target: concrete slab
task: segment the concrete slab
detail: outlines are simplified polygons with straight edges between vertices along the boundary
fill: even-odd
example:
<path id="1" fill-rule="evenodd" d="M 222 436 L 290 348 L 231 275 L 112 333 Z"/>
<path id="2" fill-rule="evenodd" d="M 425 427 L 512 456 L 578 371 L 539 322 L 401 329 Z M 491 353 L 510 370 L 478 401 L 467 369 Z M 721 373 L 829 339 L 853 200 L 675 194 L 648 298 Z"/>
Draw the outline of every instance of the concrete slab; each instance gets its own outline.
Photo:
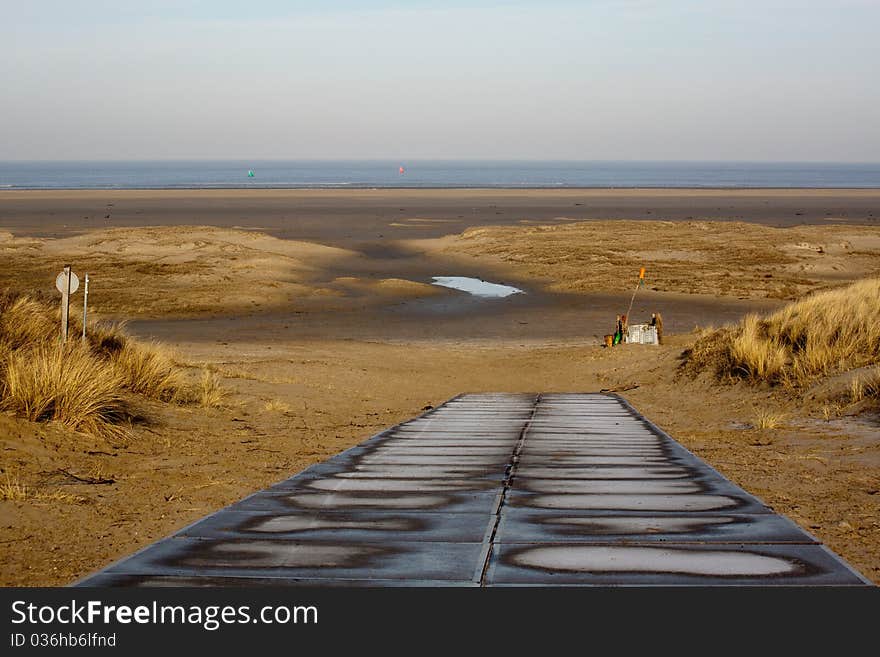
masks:
<path id="1" fill-rule="evenodd" d="M 458 465 L 412 464 L 405 465 L 395 464 L 372 464 L 350 463 L 344 466 L 334 463 L 323 463 L 311 467 L 283 483 L 292 481 L 298 477 L 306 475 L 331 475 L 353 477 L 382 477 L 386 476 L 403 477 L 445 477 L 449 478 L 476 477 L 501 481 L 505 476 L 504 471 L 499 471 L 497 467 L 489 465 Z"/>
<path id="2" fill-rule="evenodd" d="M 277 513 L 227 510 L 221 513 L 214 514 L 179 532 L 175 537 L 208 538 L 243 538 L 288 539 L 329 542 L 338 544 L 384 542 L 391 540 L 404 542 L 419 541 L 480 543 L 485 538 L 488 520 L 481 514 L 459 513 L 382 512 L 378 511 L 302 512 Z"/>
<path id="3" fill-rule="evenodd" d="M 503 480 L 505 476 L 504 472 L 500 472 L 493 466 L 446 466 L 411 464 L 407 465 L 381 464 L 360 464 L 355 466 L 349 471 L 337 474 L 338 477 L 359 478 L 393 477 L 422 478 L 426 477 L 437 478 L 454 478 L 467 477 L 499 481 Z"/>
<path id="4" fill-rule="evenodd" d="M 687 514 L 623 515 L 610 513 L 586 515 L 579 515 L 507 508 L 501 518 L 494 543 L 609 543 L 630 544 L 664 542 L 725 543 L 791 543 L 812 544 L 818 541 L 789 520 L 774 514 L 723 514 L 703 515 Z"/>
<path id="5" fill-rule="evenodd" d="M 482 545 L 478 543 L 405 542 L 367 543 L 340 543 L 312 541 L 249 539 L 208 540 L 182 537 L 160 541 L 147 550 L 108 568 L 105 573 L 116 575 L 144 575 L 186 577 L 255 577 L 301 579 L 390 579 L 443 580 L 469 584 L 474 581 L 474 565 L 480 561 Z"/>
<path id="6" fill-rule="evenodd" d="M 653 495 L 641 494 L 615 494 L 611 493 L 589 494 L 534 494 L 512 491 L 506 496 L 506 506 L 572 512 L 616 511 L 621 512 L 652 512 L 713 514 L 718 512 L 761 513 L 770 513 L 768 508 L 750 496 L 740 495 L 686 494 L 657 494 Z"/>
<path id="7" fill-rule="evenodd" d="M 509 430 L 501 431 L 493 431 L 489 428 L 477 429 L 472 429 L 468 431 L 456 430 L 435 429 L 431 430 L 425 429 L 415 429 L 404 425 L 388 434 L 388 436 L 414 438 L 427 438 L 439 440 L 448 439 L 458 440 L 483 439 L 508 440 L 515 442 L 519 437 L 519 431 L 513 431 Z"/>
<path id="8" fill-rule="evenodd" d="M 394 441 L 386 446 L 372 449 L 367 453 L 371 456 L 395 455 L 426 456 L 437 456 L 450 457 L 454 459 L 460 456 L 470 456 L 503 457 L 508 460 L 512 452 L 513 445 L 504 445 L 500 447 L 472 447 L 457 445 L 446 447 L 426 447 L 418 445 L 407 445 Z"/>
<path id="9" fill-rule="evenodd" d="M 486 585 L 647 586 L 676 586 L 685 585 L 708 586 L 766 586 L 770 585 L 837 586 L 865 585 L 865 581 L 820 545 L 750 545 L 740 544 L 632 546 L 569 544 L 535 544 L 527 545 L 500 544 L 495 547 L 485 581 Z"/>
<path id="10" fill-rule="evenodd" d="M 510 489 L 532 493 L 559 493 L 598 494 L 602 493 L 647 495 L 652 494 L 666 494 L 699 493 L 704 492 L 701 484 L 693 480 L 657 479 L 629 479 L 595 480 L 567 479 L 563 480 L 551 479 L 533 479 L 518 477 L 511 484 Z"/>
<path id="11" fill-rule="evenodd" d="M 558 480 L 565 479 L 612 479 L 645 478 L 658 479 L 695 477 L 697 473 L 691 468 L 665 465 L 647 466 L 585 466 L 554 467 L 549 465 L 533 466 L 524 464 L 517 467 L 517 480 L 521 478 L 553 478 Z"/>
<path id="12" fill-rule="evenodd" d="M 660 445 L 622 445 L 618 446 L 604 445 L 584 445 L 577 447 L 570 445 L 548 445 L 530 444 L 528 447 L 524 446 L 520 453 L 523 457 L 528 456 L 530 460 L 534 459 L 604 456 L 665 457 L 669 449 Z"/>
<path id="13" fill-rule="evenodd" d="M 735 496 L 760 504 L 759 501 L 728 480 L 710 476 L 703 477 L 694 476 L 683 479 L 643 477 L 594 479 L 581 479 L 548 477 L 544 478 L 522 477 L 518 473 L 509 486 L 509 491 L 513 491 L 546 495 L 553 494 L 593 494 L 656 495 L 695 494 Z"/>
<path id="14" fill-rule="evenodd" d="M 402 437 L 395 434 L 390 434 L 385 444 L 388 448 L 392 446 L 397 449 L 404 448 L 432 449 L 437 448 L 447 449 L 468 448 L 494 448 L 512 450 L 519 437 L 501 438 L 490 438 L 462 437 L 460 433 L 453 436 L 437 438 L 433 436 L 429 438 L 423 437 L 416 438 L 407 436 Z"/>
<path id="15" fill-rule="evenodd" d="M 212 588 L 216 587 L 249 588 L 327 587 L 332 588 L 377 587 L 435 588 L 440 587 L 479 587 L 480 583 L 475 581 L 402 579 L 383 579 L 376 577 L 361 579 L 329 578 L 307 578 L 231 576 L 185 576 L 113 574 L 101 572 L 88 580 L 87 586 L 94 587 L 182 588 Z"/>
<path id="16" fill-rule="evenodd" d="M 304 483 L 301 489 L 350 493 L 379 493 L 383 492 L 406 493 L 440 493 L 498 489 L 497 482 L 463 479 L 438 478 L 433 480 L 397 478 L 387 477 L 383 479 L 357 479 L 333 477 L 326 477 L 313 480 Z"/>
<path id="17" fill-rule="evenodd" d="M 476 456 L 472 455 L 452 457 L 444 456 L 393 454 L 388 455 L 379 454 L 360 457 L 359 463 L 365 464 L 425 465 L 447 466 L 452 465 L 500 465 L 502 469 L 508 464 L 510 455 L 484 456 Z"/>
<path id="18" fill-rule="evenodd" d="M 478 493 L 416 493 L 400 494 L 383 492 L 343 493 L 300 491 L 283 492 L 274 490 L 261 492 L 233 505 L 234 510 L 249 510 L 281 513 L 292 510 L 316 512 L 362 510 L 409 511 L 454 513 L 479 513 L 488 516 L 494 513 L 501 493 L 492 490 Z"/>

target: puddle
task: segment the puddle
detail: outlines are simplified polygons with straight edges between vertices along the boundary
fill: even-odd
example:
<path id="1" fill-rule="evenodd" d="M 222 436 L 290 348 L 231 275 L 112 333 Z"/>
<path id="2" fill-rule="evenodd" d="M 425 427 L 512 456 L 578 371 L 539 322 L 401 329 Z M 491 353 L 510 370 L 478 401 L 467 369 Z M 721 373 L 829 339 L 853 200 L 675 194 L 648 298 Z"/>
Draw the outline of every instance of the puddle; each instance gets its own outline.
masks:
<path id="1" fill-rule="evenodd" d="M 488 282 L 477 278 L 454 276 L 433 276 L 433 284 L 462 291 L 478 297 L 491 298 L 502 298 L 524 292 L 517 288 L 510 286 Z"/>

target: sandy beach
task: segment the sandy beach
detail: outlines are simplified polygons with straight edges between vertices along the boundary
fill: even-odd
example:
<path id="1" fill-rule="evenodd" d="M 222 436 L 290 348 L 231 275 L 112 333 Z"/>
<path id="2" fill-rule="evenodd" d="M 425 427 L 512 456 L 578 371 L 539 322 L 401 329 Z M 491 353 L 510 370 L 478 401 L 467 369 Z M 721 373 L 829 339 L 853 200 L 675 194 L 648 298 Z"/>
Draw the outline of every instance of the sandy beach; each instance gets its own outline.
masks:
<path id="1" fill-rule="evenodd" d="M 434 237 L 462 231 L 473 226 L 543 223 L 604 219 L 713 220 L 753 222 L 776 226 L 839 223 L 878 225 L 880 192 L 869 189 L 740 189 L 524 189 L 419 189 L 331 190 L 309 189 L 305 190 L 94 190 L 22 191 L 0 190 L 0 229 L 24 235 L 54 236 L 110 227 L 183 224 L 254 228 L 279 237 L 348 246 L 365 241 Z"/>
<path id="2" fill-rule="evenodd" d="M 873 581 L 880 581 L 880 458 L 876 415 L 823 417 L 816 402 L 793 403 L 781 390 L 691 378 L 678 371 L 682 351 L 694 342 L 694 328 L 735 322 L 748 312 L 765 312 L 810 292 L 880 275 L 880 190 L 570 190 L 132 191 L 0 192 L 0 288 L 53 295 L 53 277 L 65 262 L 90 275 L 92 311 L 102 318 L 127 320 L 131 333 L 172 345 L 184 367 L 215 371 L 230 394 L 219 408 L 197 409 L 145 404 L 150 421 L 133 427 L 133 441 L 122 446 L 0 414 L 3 471 L 39 489 L 70 492 L 69 502 L 0 501 L 2 585 L 64 585 L 213 511 L 463 391 L 621 391 L 637 408 L 731 479 L 816 535 Z M 660 348 L 634 345 L 608 350 L 600 346 L 616 315 L 627 310 L 640 265 L 648 271 L 633 307 L 634 322 L 662 312 L 667 339 Z M 469 276 L 516 286 L 526 293 L 489 301 L 432 285 L 432 276 Z M 757 412 L 776 412 L 787 419 L 771 432 L 753 426 Z M 69 475 L 98 472 L 114 482 L 96 486 Z"/>

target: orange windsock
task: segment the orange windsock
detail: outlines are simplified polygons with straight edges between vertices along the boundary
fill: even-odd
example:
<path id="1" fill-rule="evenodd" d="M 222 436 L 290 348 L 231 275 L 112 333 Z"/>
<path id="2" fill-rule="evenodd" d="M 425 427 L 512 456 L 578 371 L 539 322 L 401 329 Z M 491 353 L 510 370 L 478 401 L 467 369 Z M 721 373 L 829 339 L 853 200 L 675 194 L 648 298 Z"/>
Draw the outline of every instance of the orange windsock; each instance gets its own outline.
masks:
<path id="1" fill-rule="evenodd" d="M 644 280 L 646 271 L 645 267 L 641 267 L 640 269 L 639 278 L 640 280 Z"/>

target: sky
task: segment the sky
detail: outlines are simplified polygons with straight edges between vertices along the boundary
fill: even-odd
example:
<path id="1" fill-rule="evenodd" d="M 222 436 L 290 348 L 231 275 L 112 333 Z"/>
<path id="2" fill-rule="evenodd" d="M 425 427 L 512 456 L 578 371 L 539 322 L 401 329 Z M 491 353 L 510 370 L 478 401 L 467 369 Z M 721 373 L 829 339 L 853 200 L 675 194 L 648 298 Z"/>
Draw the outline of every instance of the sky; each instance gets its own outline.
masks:
<path id="1" fill-rule="evenodd" d="M 539 2 L 381 1 L 129 0 L 0 0 L 0 159 L 345 159 L 475 159 L 880 161 L 880 0 L 547 0 Z"/>

